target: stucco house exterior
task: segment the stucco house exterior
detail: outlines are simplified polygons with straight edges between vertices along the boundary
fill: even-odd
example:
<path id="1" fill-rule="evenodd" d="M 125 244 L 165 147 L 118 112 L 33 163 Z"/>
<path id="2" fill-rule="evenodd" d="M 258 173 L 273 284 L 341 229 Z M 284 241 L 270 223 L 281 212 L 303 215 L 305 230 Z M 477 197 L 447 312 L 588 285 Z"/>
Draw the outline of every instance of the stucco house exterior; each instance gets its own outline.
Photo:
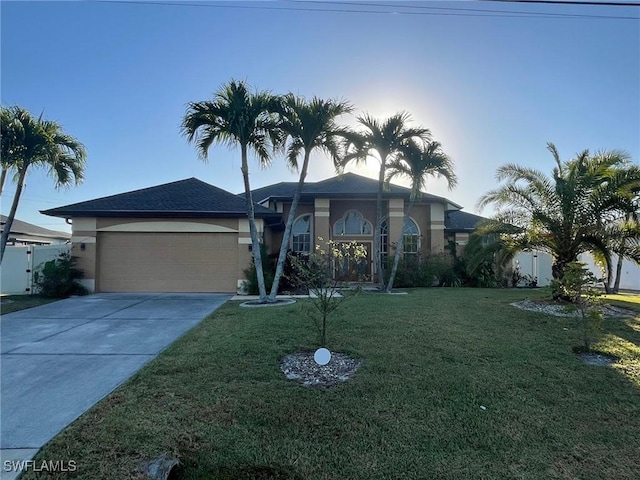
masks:
<path id="1" fill-rule="evenodd" d="M 240 292 L 244 281 L 244 271 L 251 263 L 251 243 L 244 198 L 194 178 L 46 210 L 42 214 L 71 219 L 73 254 L 79 258 L 78 266 L 85 271 L 85 285 L 93 292 Z M 318 237 L 340 241 L 356 240 L 367 248 L 369 254 L 363 273 L 370 278 L 375 274 L 372 257 L 376 209 L 377 180 L 348 173 L 318 182 L 306 182 L 297 211 L 290 249 L 301 254 L 313 249 Z M 423 252 L 442 252 L 450 234 L 446 232 L 446 222 L 463 207 L 445 198 L 424 193 L 415 205 L 409 222 L 405 227 L 405 251 L 408 255 Z M 296 182 L 282 182 L 252 191 L 258 231 L 271 253 L 279 249 Z M 410 195 L 408 188 L 392 184 L 383 196 L 382 251 L 387 253 L 400 234 Z"/>

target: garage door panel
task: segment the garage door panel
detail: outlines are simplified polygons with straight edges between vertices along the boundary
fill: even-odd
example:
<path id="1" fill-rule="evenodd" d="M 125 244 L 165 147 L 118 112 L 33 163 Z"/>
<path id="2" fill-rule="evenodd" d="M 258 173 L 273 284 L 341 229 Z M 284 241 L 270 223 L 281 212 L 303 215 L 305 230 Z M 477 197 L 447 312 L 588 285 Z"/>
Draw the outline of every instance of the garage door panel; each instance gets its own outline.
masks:
<path id="1" fill-rule="evenodd" d="M 234 292 L 236 287 L 238 245 L 236 233 L 166 233 L 98 232 L 98 263 L 97 290 L 105 292 Z"/>

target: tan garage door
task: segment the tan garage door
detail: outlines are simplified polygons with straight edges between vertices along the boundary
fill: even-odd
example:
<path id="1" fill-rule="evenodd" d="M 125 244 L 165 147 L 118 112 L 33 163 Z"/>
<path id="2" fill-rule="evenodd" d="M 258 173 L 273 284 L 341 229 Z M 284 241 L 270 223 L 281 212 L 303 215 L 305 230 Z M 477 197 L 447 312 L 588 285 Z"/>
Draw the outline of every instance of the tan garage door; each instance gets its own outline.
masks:
<path id="1" fill-rule="evenodd" d="M 237 285 L 237 266 L 238 244 L 236 233 L 143 233 L 121 232 L 99 232 L 97 240 L 97 290 L 103 292 L 235 292 Z"/>

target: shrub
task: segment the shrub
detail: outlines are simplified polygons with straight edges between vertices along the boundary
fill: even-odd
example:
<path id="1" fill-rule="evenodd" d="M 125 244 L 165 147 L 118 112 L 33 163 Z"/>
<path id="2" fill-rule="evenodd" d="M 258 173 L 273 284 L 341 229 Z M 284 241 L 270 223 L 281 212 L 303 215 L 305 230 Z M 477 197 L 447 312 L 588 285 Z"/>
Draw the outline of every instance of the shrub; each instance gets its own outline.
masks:
<path id="1" fill-rule="evenodd" d="M 45 297 L 54 298 L 65 298 L 71 295 L 86 295 L 89 291 L 78 282 L 83 276 L 82 271 L 76 268 L 77 258 L 66 252 L 61 254 L 58 258 L 44 263 L 38 266 L 34 273 L 34 282 L 36 286 L 36 292 Z"/>
<path id="2" fill-rule="evenodd" d="M 347 242 L 328 241 L 324 246 L 317 245 L 312 253 L 307 256 L 291 256 L 292 271 L 290 280 L 293 284 L 305 289 L 310 293 L 310 301 L 313 308 L 304 310 L 313 320 L 320 334 L 320 345 L 325 348 L 327 344 L 327 329 L 328 317 L 346 300 L 359 292 L 359 287 L 339 290 L 341 281 L 337 280 L 336 269 L 341 269 L 341 265 L 349 265 L 355 271 L 359 262 L 363 261 L 366 257 L 366 251 L 363 246 L 355 241 Z M 323 241 L 320 236 L 319 241 Z"/>
<path id="3" fill-rule="evenodd" d="M 268 294 L 273 284 L 275 272 L 275 266 L 272 257 L 268 255 L 268 247 L 263 243 L 260 244 L 260 249 L 265 287 Z M 254 261 L 252 257 L 252 261 L 249 267 L 243 270 L 245 277 L 244 288 L 249 295 L 258 295 L 259 293 L 257 274 Z"/>
<path id="4" fill-rule="evenodd" d="M 460 284 L 454 271 L 451 256 L 447 254 L 443 253 L 441 254 L 419 255 L 406 255 L 405 258 L 401 258 L 396 275 L 394 286 L 401 288 L 443 286 L 456 286 Z M 385 276 L 387 281 L 390 273 L 393 258 L 389 258 L 385 270 Z"/>
<path id="5" fill-rule="evenodd" d="M 553 280 L 551 287 L 554 298 L 558 297 L 567 299 L 570 303 L 569 310 L 575 311 L 579 311 L 581 323 L 584 349 L 587 353 L 591 351 L 591 345 L 595 337 L 601 329 L 603 318 L 603 314 L 598 305 L 598 297 L 602 294 L 593 287 L 599 280 L 587 269 L 585 262 L 571 262 L 565 267 L 563 279 L 559 280 Z"/>

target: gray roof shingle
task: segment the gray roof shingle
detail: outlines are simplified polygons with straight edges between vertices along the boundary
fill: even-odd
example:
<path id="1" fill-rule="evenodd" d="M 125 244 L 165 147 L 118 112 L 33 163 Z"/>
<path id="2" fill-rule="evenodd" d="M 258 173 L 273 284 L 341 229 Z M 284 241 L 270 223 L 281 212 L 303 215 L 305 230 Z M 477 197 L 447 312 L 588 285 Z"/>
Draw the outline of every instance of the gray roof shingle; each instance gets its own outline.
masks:
<path id="1" fill-rule="evenodd" d="M 69 233 L 51 230 L 26 222 L 14 218 L 11 228 L 11 234 L 20 234 L 38 237 L 42 237 L 61 240 L 68 239 L 72 236 Z M 4 231 L 4 227 L 8 216 L 0 215 L 0 222 L 1 226 L 0 231 Z"/>
<path id="2" fill-rule="evenodd" d="M 305 182 L 302 193 L 302 198 L 320 198 L 345 196 L 351 198 L 373 197 L 377 195 L 379 181 L 352 173 L 346 173 L 341 175 L 317 182 Z M 285 200 L 293 197 L 297 182 L 283 182 L 252 190 L 253 200 L 261 203 L 268 199 L 279 200 Z M 388 197 L 394 196 L 409 197 L 412 190 L 408 188 L 390 183 L 389 189 L 384 191 L 383 196 Z M 433 201 L 441 203 L 448 203 L 458 207 L 459 206 L 443 197 L 423 193 L 421 201 Z"/>
<path id="3" fill-rule="evenodd" d="M 60 217 L 141 217 L 190 218 L 228 217 L 239 217 L 246 216 L 246 205 L 244 199 L 234 194 L 194 178 L 187 179 L 147 188 L 100 198 L 42 211 L 46 215 Z M 256 204 L 255 209 L 256 217 L 280 216 L 280 214 Z"/>
<path id="4" fill-rule="evenodd" d="M 462 232 L 466 231 L 470 232 L 476 229 L 477 226 L 481 221 L 488 220 L 484 217 L 461 211 L 449 211 L 445 217 L 445 229 L 449 231 L 456 232 L 454 231 Z"/>

